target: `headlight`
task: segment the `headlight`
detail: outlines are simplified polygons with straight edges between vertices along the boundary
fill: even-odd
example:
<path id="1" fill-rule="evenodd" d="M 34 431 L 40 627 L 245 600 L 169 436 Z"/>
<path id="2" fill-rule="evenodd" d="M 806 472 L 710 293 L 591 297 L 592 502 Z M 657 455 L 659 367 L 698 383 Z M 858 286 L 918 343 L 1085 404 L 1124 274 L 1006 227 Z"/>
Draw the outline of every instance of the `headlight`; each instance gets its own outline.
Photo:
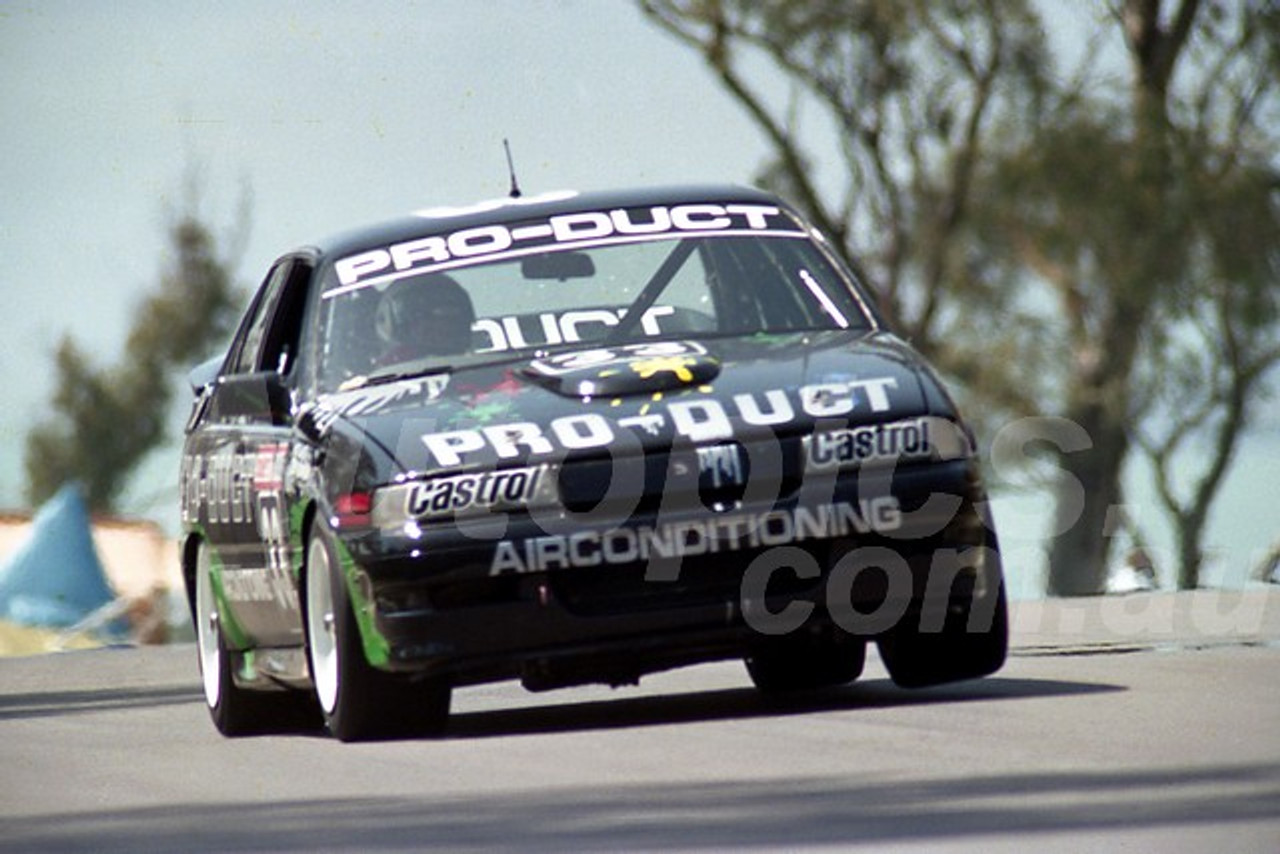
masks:
<path id="1" fill-rule="evenodd" d="M 424 479 L 385 487 L 375 491 L 372 512 L 373 525 L 385 530 L 399 529 L 410 533 L 419 523 L 525 510 L 535 507 L 559 506 L 555 465 L 540 465 Z"/>
<path id="2" fill-rule="evenodd" d="M 974 451 L 969 435 L 959 423 L 933 415 L 878 424 L 825 430 L 804 438 L 806 472 L 820 472 L 868 466 L 962 459 L 972 456 Z"/>

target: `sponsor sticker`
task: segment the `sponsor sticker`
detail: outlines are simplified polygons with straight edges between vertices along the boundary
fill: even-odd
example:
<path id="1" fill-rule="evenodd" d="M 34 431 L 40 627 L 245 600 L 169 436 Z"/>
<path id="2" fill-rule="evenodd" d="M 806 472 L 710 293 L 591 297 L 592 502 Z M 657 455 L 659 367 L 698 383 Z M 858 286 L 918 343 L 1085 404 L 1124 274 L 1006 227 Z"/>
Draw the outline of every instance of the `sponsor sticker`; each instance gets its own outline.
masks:
<path id="1" fill-rule="evenodd" d="M 700 483 L 707 488 L 716 490 L 728 487 L 744 487 L 747 482 L 747 467 L 745 463 L 741 446 L 734 443 L 697 448 Z"/>
<path id="2" fill-rule="evenodd" d="M 621 323 L 627 312 L 626 308 L 614 309 L 601 308 L 539 313 L 529 317 L 517 315 L 478 318 L 472 326 L 472 331 L 487 336 L 488 344 L 477 349 L 478 353 L 502 352 L 513 349 L 524 349 L 536 346 L 581 342 Z M 642 331 L 649 336 L 663 335 L 662 320 L 676 314 L 676 309 L 671 306 L 652 306 L 642 314 L 640 324 Z M 540 363 L 534 362 L 535 370 Z"/>
<path id="3" fill-rule="evenodd" d="M 610 348 L 599 348 L 537 359 L 530 363 L 531 370 L 547 376 L 561 376 L 588 369 L 605 370 L 620 370 L 638 363 L 642 365 L 661 360 L 707 356 L 707 349 L 696 342 L 686 341 L 663 341 L 659 342 L 645 342 Z"/>
<path id="4" fill-rule="evenodd" d="M 614 421 L 592 412 L 554 418 L 545 426 L 527 422 L 427 434 L 420 437 L 436 466 L 453 467 L 472 462 L 477 454 L 491 454 L 503 459 L 516 458 L 522 451 L 531 456 L 549 456 L 558 452 L 603 447 L 615 441 L 615 428 L 637 427 L 651 433 L 665 428 L 694 443 L 716 443 L 735 438 L 735 421 L 754 427 L 774 427 L 797 420 L 797 411 L 810 418 L 841 417 L 853 412 L 883 413 L 891 409 L 889 389 L 897 390 L 897 379 L 891 376 L 824 383 L 799 388 L 795 402 L 786 390 L 774 389 L 759 393 L 739 393 L 724 401 L 714 398 L 669 401 L 660 411 L 644 414 L 643 420 L 621 419 Z"/>
<path id="5" fill-rule="evenodd" d="M 450 516 L 477 510 L 501 510 L 525 507 L 536 494 L 545 473 L 545 466 L 536 466 L 429 479 L 412 484 L 405 495 L 405 514 L 411 518 L 424 519 Z"/>
<path id="6" fill-rule="evenodd" d="M 761 234 L 808 239 L 808 234 L 775 206 L 750 204 L 686 204 L 628 210 L 586 211 L 556 215 L 543 220 L 514 224 L 489 224 L 419 238 L 343 257 L 335 263 L 337 286 L 323 294 L 327 297 L 404 276 L 476 262 L 519 257 L 553 248 L 568 248 L 657 239 L 684 234 Z"/>
<path id="7" fill-rule="evenodd" d="M 807 438 L 807 469 L 812 470 L 840 469 L 887 461 L 903 461 L 933 458 L 933 448 L 930 435 L 930 418 L 919 418 L 911 420 L 831 430 L 815 434 Z"/>
<path id="8" fill-rule="evenodd" d="M 853 502 L 838 502 L 810 508 L 777 509 L 760 513 L 741 513 L 653 525 L 615 527 L 604 530 L 585 530 L 566 535 L 550 535 L 522 540 L 502 540 L 495 545 L 489 575 L 518 574 L 641 562 L 654 558 L 682 558 L 726 552 L 734 552 L 792 544 L 804 541 L 899 530 L 903 516 L 896 496 L 882 496 Z"/>

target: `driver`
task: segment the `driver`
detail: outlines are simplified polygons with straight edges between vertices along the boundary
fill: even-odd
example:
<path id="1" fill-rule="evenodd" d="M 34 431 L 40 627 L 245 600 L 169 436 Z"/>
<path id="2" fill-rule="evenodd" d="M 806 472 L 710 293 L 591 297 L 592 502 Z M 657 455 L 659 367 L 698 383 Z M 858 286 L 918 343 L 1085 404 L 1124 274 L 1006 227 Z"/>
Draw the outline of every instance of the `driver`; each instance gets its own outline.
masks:
<path id="1" fill-rule="evenodd" d="M 454 355 L 467 352 L 471 345 L 471 327 L 475 320 L 475 312 L 468 294 L 452 277 L 444 274 L 433 274 L 393 285 L 382 297 L 375 312 L 374 323 L 376 334 L 384 349 L 377 363 L 387 365 L 432 356 Z"/>

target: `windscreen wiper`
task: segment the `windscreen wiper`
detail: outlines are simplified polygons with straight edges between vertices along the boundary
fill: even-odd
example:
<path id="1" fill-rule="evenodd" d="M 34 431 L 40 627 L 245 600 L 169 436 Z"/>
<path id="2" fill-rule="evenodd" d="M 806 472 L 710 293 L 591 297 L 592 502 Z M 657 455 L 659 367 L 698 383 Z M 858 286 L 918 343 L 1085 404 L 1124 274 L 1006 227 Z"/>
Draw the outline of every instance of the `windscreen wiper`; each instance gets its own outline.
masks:
<path id="1" fill-rule="evenodd" d="M 408 369 L 375 373 L 365 378 L 360 387 L 390 384 L 396 382 L 415 378 L 423 376 L 444 373 L 450 373 L 455 369 L 454 365 L 433 363 L 428 366 L 420 366 Z"/>
<path id="2" fill-rule="evenodd" d="M 530 356 L 529 351 L 506 351 L 501 353 L 489 353 L 460 355 L 447 362 L 441 362 L 431 358 L 413 363 L 406 368 L 373 373 L 364 379 L 357 387 L 386 384 L 425 376 L 452 373 L 464 369 L 489 367 L 527 360 Z"/>

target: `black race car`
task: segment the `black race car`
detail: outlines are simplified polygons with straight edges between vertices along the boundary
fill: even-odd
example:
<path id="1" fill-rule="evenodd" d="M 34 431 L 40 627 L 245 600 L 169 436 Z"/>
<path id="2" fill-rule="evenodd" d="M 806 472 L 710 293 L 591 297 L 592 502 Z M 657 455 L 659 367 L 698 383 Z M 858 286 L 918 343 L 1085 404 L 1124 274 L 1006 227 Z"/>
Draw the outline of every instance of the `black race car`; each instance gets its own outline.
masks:
<path id="1" fill-rule="evenodd" d="M 1006 657 L 1007 619 L 1000 559 L 971 437 L 938 379 L 911 348 L 886 329 L 866 294 L 831 246 L 786 203 L 760 191 L 720 186 L 503 199 L 470 207 L 429 210 L 289 253 L 270 269 L 224 358 L 197 369 L 181 472 L 182 560 L 197 631 L 205 694 L 215 724 L 226 735 L 278 727 L 318 707 L 331 734 L 343 740 L 436 732 L 446 724 L 452 687 L 518 677 L 532 691 L 592 682 L 626 685 L 655 670 L 738 657 L 764 692 L 809 689 L 849 682 L 859 675 L 871 639 L 897 684 L 920 686 L 990 674 Z"/>

